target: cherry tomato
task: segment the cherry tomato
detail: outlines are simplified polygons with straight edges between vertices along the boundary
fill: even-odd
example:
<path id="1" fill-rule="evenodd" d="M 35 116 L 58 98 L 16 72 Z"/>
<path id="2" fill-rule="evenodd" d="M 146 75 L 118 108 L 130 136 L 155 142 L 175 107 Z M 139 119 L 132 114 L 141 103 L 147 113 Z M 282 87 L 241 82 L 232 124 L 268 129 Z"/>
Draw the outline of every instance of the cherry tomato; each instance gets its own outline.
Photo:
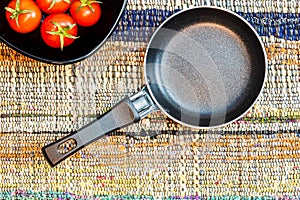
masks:
<path id="1" fill-rule="evenodd" d="M 42 16 L 41 12 L 39 8 L 36 3 L 32 0 L 12 0 L 5 9 L 6 11 L 6 18 L 11 28 L 17 32 L 22 33 L 26 33 L 30 32 L 34 30 L 39 26 Z"/>
<path id="2" fill-rule="evenodd" d="M 36 2 L 40 9 L 44 12 L 48 14 L 55 13 L 62 13 L 66 12 L 69 8 L 71 3 L 70 0 L 36 0 Z"/>
<path id="3" fill-rule="evenodd" d="M 69 15 L 64 13 L 53 13 L 55 14 L 51 14 L 45 18 L 42 24 L 41 29 L 41 35 L 45 43 L 49 46 L 55 48 L 61 48 L 63 51 L 63 47 L 67 46 L 73 43 L 76 38 L 77 40 L 77 25 L 73 18 Z"/>
<path id="4" fill-rule="evenodd" d="M 70 13 L 71 15 L 78 24 L 82 26 L 91 26 L 95 24 L 100 19 L 102 12 L 101 13 L 101 8 L 99 4 L 100 2 L 92 0 L 74 0 L 71 4 L 70 9 Z"/>

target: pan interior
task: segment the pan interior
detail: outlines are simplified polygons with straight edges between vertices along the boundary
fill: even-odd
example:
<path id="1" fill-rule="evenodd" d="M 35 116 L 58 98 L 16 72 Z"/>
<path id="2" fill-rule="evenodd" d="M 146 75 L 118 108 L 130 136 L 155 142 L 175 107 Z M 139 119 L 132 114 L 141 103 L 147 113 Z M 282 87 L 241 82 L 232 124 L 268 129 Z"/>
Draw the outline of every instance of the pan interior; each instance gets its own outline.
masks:
<path id="1" fill-rule="evenodd" d="M 261 47 L 258 40 L 253 32 L 249 27 L 245 26 L 237 27 L 244 23 L 237 21 L 236 16 L 223 12 L 218 11 L 211 14 L 207 13 L 203 16 L 200 14 L 184 13 L 176 16 L 170 23 L 166 23 L 154 37 L 148 50 L 146 64 L 146 72 L 152 94 L 160 106 L 172 117 L 179 121 L 195 126 L 214 126 L 223 124 L 232 120 L 238 117 L 242 114 L 253 104 L 261 89 L 265 74 L 263 54 Z M 252 47 L 256 42 L 256 48 Z"/>

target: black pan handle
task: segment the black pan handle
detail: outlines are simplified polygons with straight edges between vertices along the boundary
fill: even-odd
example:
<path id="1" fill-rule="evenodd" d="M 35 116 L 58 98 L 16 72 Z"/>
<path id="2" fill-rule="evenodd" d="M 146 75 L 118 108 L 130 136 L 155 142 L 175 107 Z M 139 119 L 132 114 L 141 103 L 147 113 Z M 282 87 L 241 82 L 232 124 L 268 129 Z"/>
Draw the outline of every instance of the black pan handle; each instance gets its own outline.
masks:
<path id="1" fill-rule="evenodd" d="M 77 131 L 69 135 L 42 148 L 42 152 L 49 164 L 53 167 L 73 154 L 84 147 L 108 133 L 119 129 L 123 127 L 128 126 L 138 121 L 150 113 L 158 109 L 151 98 L 145 86 L 142 90 L 129 98 L 125 98 L 111 109 L 111 110 Z"/>

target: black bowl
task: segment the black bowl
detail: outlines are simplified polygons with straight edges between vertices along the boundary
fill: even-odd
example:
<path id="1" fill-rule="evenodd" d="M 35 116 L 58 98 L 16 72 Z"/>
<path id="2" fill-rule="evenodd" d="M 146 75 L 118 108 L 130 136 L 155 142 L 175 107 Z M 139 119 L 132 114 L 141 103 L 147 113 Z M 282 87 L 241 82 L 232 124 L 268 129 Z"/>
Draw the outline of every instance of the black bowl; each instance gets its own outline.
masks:
<path id="1" fill-rule="evenodd" d="M 101 5 L 102 14 L 100 19 L 95 25 L 88 27 L 84 27 L 78 26 L 78 35 L 80 38 L 76 39 L 71 45 L 64 47 L 63 51 L 47 46 L 42 39 L 40 32 L 40 26 L 32 32 L 24 34 L 18 33 L 11 29 L 5 17 L 5 8 L 11 0 L 0 0 L 0 40 L 2 41 L 13 49 L 29 57 L 39 61 L 54 64 L 68 64 L 80 61 L 95 53 L 111 34 L 117 25 L 122 14 L 126 6 L 126 0 L 101 0 Z M 47 16 L 44 13 L 43 17 Z"/>

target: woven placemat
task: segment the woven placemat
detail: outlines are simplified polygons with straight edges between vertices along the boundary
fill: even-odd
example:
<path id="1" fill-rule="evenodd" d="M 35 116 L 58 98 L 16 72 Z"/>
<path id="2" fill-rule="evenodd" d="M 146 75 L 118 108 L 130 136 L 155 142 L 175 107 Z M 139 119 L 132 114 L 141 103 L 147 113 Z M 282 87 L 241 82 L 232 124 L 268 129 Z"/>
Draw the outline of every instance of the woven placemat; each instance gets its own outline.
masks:
<path id="1" fill-rule="evenodd" d="M 98 52 L 83 61 L 69 65 L 51 65 L 35 61 L 16 52 L 0 42 L 0 199 L 175 199 L 247 199 L 251 198 L 270 199 L 300 199 L 300 130 L 299 63 L 300 45 L 299 38 L 300 6 L 298 1 L 290 0 L 276 1 L 190 0 L 157 1 L 149 0 L 141 1 L 129 0 L 123 16 L 116 30 Z M 47 164 L 41 153 L 41 147 L 60 138 L 90 122 L 97 116 L 105 112 L 123 98 L 139 91 L 144 83 L 143 74 L 143 61 L 147 44 L 154 31 L 167 17 L 180 10 L 199 5 L 212 5 L 226 8 L 238 13 L 251 23 L 260 36 L 266 48 L 268 59 L 268 74 L 263 93 L 250 111 L 238 121 L 223 127 L 207 130 L 195 130 L 175 123 L 159 112 L 150 115 L 137 124 L 110 134 L 90 145 L 53 169 Z"/>

